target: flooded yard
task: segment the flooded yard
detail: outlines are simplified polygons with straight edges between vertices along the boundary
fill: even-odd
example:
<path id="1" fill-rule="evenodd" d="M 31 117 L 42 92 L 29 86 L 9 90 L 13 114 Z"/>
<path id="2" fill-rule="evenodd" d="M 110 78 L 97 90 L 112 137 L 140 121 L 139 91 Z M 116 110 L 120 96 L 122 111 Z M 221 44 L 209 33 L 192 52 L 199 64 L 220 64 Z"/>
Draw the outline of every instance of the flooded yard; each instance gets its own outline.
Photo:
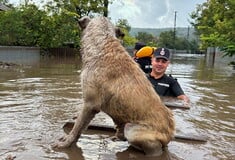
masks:
<path id="1" fill-rule="evenodd" d="M 208 137 L 207 143 L 201 143 L 189 141 L 179 141 L 175 140 L 169 143 L 168 150 L 160 157 L 145 157 L 142 153 L 129 148 L 127 142 L 114 142 L 108 138 L 114 134 L 102 132 L 89 131 L 84 133 L 78 141 L 79 148 L 74 145 L 70 148 L 64 150 L 56 151 L 51 148 L 51 144 L 64 134 L 63 125 L 77 115 L 77 110 L 82 106 L 80 77 L 81 61 L 72 59 L 43 59 L 38 63 L 31 65 L 24 65 L 0 68 L 0 160 L 4 159 L 10 156 L 16 160 L 62 160 L 66 159 L 73 160 L 99 160 L 147 159 L 151 160 L 160 159 L 167 159 L 204 160 L 234 159 L 235 155 L 235 87 L 235 70 L 224 62 L 217 61 L 213 66 L 207 64 L 204 55 L 191 55 L 175 55 L 172 60 L 172 64 L 168 68 L 167 73 L 172 75 L 177 78 L 182 87 L 191 100 L 191 106 L 190 110 L 173 109 L 175 115 L 177 132 L 178 135 L 185 135 L 191 137 L 198 136 Z M 99 113 L 92 123 L 101 124 L 113 125 L 112 120 L 103 113 Z"/>

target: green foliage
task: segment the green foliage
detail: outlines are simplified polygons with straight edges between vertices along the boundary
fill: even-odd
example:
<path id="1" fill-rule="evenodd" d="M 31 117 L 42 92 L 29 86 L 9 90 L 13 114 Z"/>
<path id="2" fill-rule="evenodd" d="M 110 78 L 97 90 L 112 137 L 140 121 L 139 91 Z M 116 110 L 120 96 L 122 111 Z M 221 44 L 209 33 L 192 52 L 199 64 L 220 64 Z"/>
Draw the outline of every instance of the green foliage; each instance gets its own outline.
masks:
<path id="1" fill-rule="evenodd" d="M 121 29 L 124 33 L 125 35 L 123 41 L 123 45 L 126 46 L 133 46 L 134 44 L 137 40 L 133 37 L 131 36 L 129 32 L 131 28 L 131 27 L 126 19 L 119 19 L 117 23 L 115 25 Z"/>
<path id="2" fill-rule="evenodd" d="M 10 45 L 33 46 L 39 46 L 42 48 L 46 48 L 61 47 L 68 43 L 71 44 L 71 43 L 75 45 L 75 47 L 79 46 L 79 31 L 76 19 L 86 15 L 93 16 L 96 14 L 108 15 L 108 5 L 113 1 L 105 0 L 79 0 L 81 1 L 73 0 L 69 1 L 65 0 L 55 0 L 53 1 L 49 1 L 43 6 L 43 10 L 40 9 L 34 4 L 26 2 L 25 5 L 21 5 L 8 11 L 0 12 L 0 45 Z M 1 2 L 8 3 L 8 0 L 1 0 Z"/>
<path id="3" fill-rule="evenodd" d="M 175 43 L 174 41 L 174 37 L 173 39 L 174 35 L 174 32 L 172 31 L 165 31 L 167 32 L 162 32 L 159 37 L 158 46 L 163 47 L 174 49 L 175 48 L 174 43 Z"/>
<path id="4" fill-rule="evenodd" d="M 23 25 L 20 21 L 21 17 L 19 13 L 19 11 L 15 10 L 10 10 L 6 12 L 0 12 L 0 45 L 14 45 L 17 41 L 19 33 L 21 33 L 23 29 Z"/>
<path id="5" fill-rule="evenodd" d="M 46 11 L 40 10 L 34 3 L 29 5 L 23 6 L 0 13 L 0 45 L 9 45 L 32 46 L 39 46 L 43 48 L 59 47 L 63 46 L 65 42 L 73 42 L 76 46 L 78 43 L 77 36 L 78 34 L 77 23 L 74 18 L 68 15 L 64 12 L 57 13 L 49 15 Z"/>
<path id="6" fill-rule="evenodd" d="M 225 1 L 217 0 L 211 0 L 197 6 L 196 10 L 191 14 L 191 18 L 195 21 L 191 23 L 196 29 L 199 35 L 200 35 L 200 39 L 202 43 L 202 48 L 205 49 L 208 47 L 219 47 L 224 51 L 226 56 L 233 56 L 235 53 L 235 21 L 234 17 L 235 13 L 235 1 L 233 0 L 223 0 Z"/>
<path id="7" fill-rule="evenodd" d="M 198 42 L 194 39 L 190 41 L 187 39 L 183 37 L 180 37 L 176 36 L 174 41 L 174 32 L 172 31 L 166 31 L 161 33 L 158 40 L 158 45 L 156 46 L 170 48 L 170 49 L 183 50 L 191 50 L 193 53 L 198 50 Z"/>
<path id="8" fill-rule="evenodd" d="M 227 45 L 226 47 L 221 47 L 221 50 L 225 52 L 224 56 L 227 56 L 232 57 L 234 55 L 235 51 L 235 45 L 233 44 L 229 44 L 231 45 Z"/>
<path id="9" fill-rule="evenodd" d="M 33 5 L 28 5 L 27 7 L 23 7 L 23 6 L 19 9 L 19 13 L 21 20 L 19 21 L 22 26 L 20 26 L 21 28 L 19 29 L 21 29 L 16 40 L 18 41 L 14 42 L 18 45 L 29 46 L 37 46 L 39 37 L 40 37 L 41 31 L 41 23 L 46 14 L 45 12 L 38 9 L 37 6 Z M 25 34 L 20 34 L 23 33 Z"/>
<path id="10" fill-rule="evenodd" d="M 137 39 L 139 39 L 137 40 L 146 43 L 144 44 L 151 46 L 156 47 L 157 43 L 157 37 L 152 34 L 145 32 L 138 32 L 136 36 L 134 37 Z"/>
<path id="11" fill-rule="evenodd" d="M 26 7 L 28 8 L 22 8 L 14 9 L 3 12 L 0 13 L 0 28 L 1 32 L 0 33 L 1 35 L 0 40 L 0 44 L 5 45 L 13 45 L 32 46 L 36 46 L 37 42 L 40 32 L 39 27 L 40 29 L 40 23 L 43 16 L 45 16 L 45 13 L 37 9 L 38 8 L 34 5 L 30 5 Z"/>
<path id="12" fill-rule="evenodd" d="M 119 19 L 117 23 L 116 22 L 116 26 L 122 29 L 124 29 L 128 31 L 129 33 L 131 29 L 131 27 L 129 23 L 128 23 L 127 19 Z"/>
<path id="13" fill-rule="evenodd" d="M 172 28 L 155 28 L 157 29 L 149 28 L 131 28 L 130 34 L 135 36 L 139 41 L 142 41 L 146 43 L 147 45 L 159 47 L 167 47 L 172 49 L 183 50 L 191 50 L 192 53 L 195 53 L 196 49 L 197 51 L 199 47 L 198 43 L 199 43 L 197 39 L 198 39 L 198 35 L 195 34 L 195 30 L 192 28 L 188 28 L 184 27 L 186 28 L 176 28 L 176 32 L 175 43 L 174 40 L 174 33 L 172 30 Z"/>
<path id="14" fill-rule="evenodd" d="M 70 12 L 76 13 L 78 19 L 79 18 L 85 16 L 89 16 L 91 17 L 97 14 L 103 15 L 103 16 L 107 17 L 108 15 L 108 7 L 109 3 L 112 3 L 112 0 L 69 0 L 71 1 L 65 0 L 54 0 L 54 3 L 50 2 L 47 3 L 47 5 L 48 9 L 54 13 L 57 12 L 59 12 L 61 8 Z"/>
<path id="15" fill-rule="evenodd" d="M 4 4 L 8 4 L 9 2 L 9 0 L 0 0 L 0 3 Z"/>
<path id="16" fill-rule="evenodd" d="M 124 46 L 128 47 L 129 46 L 133 46 L 134 44 L 137 40 L 133 37 L 131 36 L 127 30 L 123 30 L 123 31 L 125 34 L 123 41 L 124 43 L 123 42 Z"/>

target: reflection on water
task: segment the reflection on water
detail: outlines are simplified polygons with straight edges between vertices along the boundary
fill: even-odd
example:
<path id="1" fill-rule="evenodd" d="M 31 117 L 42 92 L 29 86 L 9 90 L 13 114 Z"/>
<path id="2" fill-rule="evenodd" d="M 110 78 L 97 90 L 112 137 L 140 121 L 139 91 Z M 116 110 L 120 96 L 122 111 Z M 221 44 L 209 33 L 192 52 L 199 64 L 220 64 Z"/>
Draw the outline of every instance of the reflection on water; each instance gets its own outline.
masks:
<path id="1" fill-rule="evenodd" d="M 105 134 L 89 133 L 83 134 L 78 142 L 80 148 L 73 146 L 69 149 L 61 151 L 53 151 L 50 146 L 56 139 L 64 134 L 62 128 L 63 124 L 77 115 L 77 109 L 82 106 L 80 83 L 79 77 L 81 65 L 79 61 L 68 59 L 46 59 L 33 66 L 21 66 L 6 68 L 0 68 L 0 159 L 4 159 L 9 155 L 16 156 L 16 159 L 22 160 L 29 159 L 72 159 L 70 160 L 81 159 L 146 159 L 142 154 L 128 147 L 127 142 L 114 142 L 109 139 L 110 135 Z M 189 142 L 183 142 L 173 141 L 169 144 L 167 152 L 158 159 L 188 159 L 192 160 L 205 159 L 232 159 L 235 155 L 235 131 L 234 127 L 235 121 L 235 95 L 234 91 L 235 81 L 235 71 L 225 63 L 217 64 L 213 67 L 207 67 L 204 56 L 198 55 L 175 55 L 172 60 L 172 64 L 168 68 L 167 72 L 177 78 L 185 92 L 190 97 L 192 106 L 190 110 L 181 110 L 177 109 L 173 110 L 176 118 L 177 132 L 179 134 L 191 136 L 196 135 L 202 135 L 209 138 L 208 142 L 204 144 Z M 105 114 L 98 114 L 93 122 L 97 123 L 113 125 L 113 122 Z M 151 158 L 147 157 L 147 159 L 155 159 Z"/>

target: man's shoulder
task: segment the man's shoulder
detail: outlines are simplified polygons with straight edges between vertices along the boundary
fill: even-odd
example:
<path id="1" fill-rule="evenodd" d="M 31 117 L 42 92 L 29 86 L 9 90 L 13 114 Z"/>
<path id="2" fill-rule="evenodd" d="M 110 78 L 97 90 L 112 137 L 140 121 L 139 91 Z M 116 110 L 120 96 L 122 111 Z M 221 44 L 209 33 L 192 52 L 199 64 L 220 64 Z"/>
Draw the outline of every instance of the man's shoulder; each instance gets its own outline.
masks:
<path id="1" fill-rule="evenodd" d="M 170 73 L 169 75 L 165 74 L 164 75 L 162 78 L 168 81 L 173 82 L 177 81 L 177 78 L 173 77 Z"/>
<path id="2" fill-rule="evenodd" d="M 170 79 L 175 79 L 176 80 L 171 74 L 167 75 L 168 74 L 164 74 L 163 77 L 163 78 Z"/>

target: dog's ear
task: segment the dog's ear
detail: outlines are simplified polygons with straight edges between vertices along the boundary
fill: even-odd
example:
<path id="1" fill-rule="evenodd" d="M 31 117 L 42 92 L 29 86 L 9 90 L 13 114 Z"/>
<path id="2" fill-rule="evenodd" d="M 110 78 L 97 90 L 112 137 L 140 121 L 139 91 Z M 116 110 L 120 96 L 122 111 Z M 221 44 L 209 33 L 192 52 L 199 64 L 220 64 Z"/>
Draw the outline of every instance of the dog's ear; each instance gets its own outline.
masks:
<path id="1" fill-rule="evenodd" d="M 83 17 L 78 20 L 78 23 L 81 29 L 84 30 L 86 28 L 90 21 L 90 18 L 87 16 Z"/>
<path id="2" fill-rule="evenodd" d="M 123 31 L 122 33 L 122 31 L 119 27 L 115 27 L 115 33 L 117 38 L 124 38 L 125 35 Z"/>

